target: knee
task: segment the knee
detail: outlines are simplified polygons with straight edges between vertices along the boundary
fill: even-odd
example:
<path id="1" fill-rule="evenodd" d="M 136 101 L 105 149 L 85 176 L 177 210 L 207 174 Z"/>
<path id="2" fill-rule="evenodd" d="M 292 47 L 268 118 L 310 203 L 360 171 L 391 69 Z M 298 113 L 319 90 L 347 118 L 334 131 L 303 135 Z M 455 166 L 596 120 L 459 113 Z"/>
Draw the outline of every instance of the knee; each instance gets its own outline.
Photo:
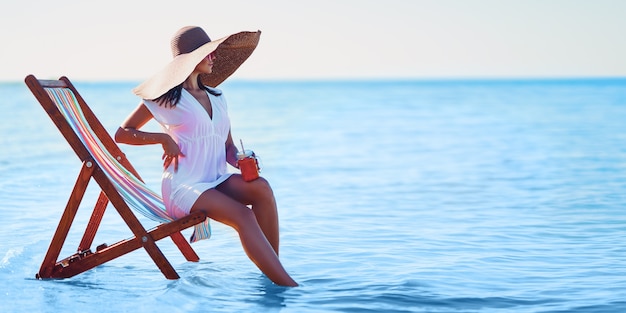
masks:
<path id="1" fill-rule="evenodd" d="M 274 200 L 274 196 L 273 191 L 269 183 L 265 178 L 261 177 L 260 177 L 254 181 L 254 190 L 255 198 L 263 200 L 263 201 L 268 200 Z"/>
<path id="2" fill-rule="evenodd" d="M 251 210 L 247 208 L 243 210 L 242 210 L 238 213 L 234 219 L 234 224 L 233 222 L 231 226 L 238 232 L 242 230 L 247 229 L 252 226 L 253 223 L 257 223 L 255 213 Z"/>

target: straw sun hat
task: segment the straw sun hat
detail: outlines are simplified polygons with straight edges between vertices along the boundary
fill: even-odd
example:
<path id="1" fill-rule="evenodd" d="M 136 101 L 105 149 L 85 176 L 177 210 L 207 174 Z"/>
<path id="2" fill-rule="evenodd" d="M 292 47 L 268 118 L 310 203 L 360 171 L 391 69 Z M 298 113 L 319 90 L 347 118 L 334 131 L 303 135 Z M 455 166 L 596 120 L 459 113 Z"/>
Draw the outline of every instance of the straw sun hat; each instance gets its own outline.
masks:
<path id="1" fill-rule="evenodd" d="M 237 70 L 242 63 L 251 55 L 258 43 L 261 32 L 240 32 L 212 41 L 202 28 L 194 26 L 188 26 L 180 29 L 173 37 L 171 41 L 173 60 L 159 72 L 133 89 L 134 93 L 144 99 L 155 99 L 186 80 L 203 58 L 215 51 L 215 58 L 211 74 L 200 74 L 202 84 L 212 87 L 216 87 Z"/>

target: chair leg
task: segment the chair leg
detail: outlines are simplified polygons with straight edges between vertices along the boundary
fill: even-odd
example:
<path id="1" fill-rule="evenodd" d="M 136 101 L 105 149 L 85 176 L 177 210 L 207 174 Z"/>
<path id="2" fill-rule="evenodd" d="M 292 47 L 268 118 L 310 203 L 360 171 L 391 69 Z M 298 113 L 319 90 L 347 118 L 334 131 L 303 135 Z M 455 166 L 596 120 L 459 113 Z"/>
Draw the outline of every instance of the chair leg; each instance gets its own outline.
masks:
<path id="1" fill-rule="evenodd" d="M 149 237 L 147 242 L 143 242 L 145 237 L 142 237 L 143 246 L 144 248 L 167 279 L 179 279 L 180 277 L 153 240 Z"/>
<path id="2" fill-rule="evenodd" d="M 177 232 L 175 233 L 174 233 L 170 236 L 173 242 L 174 242 L 186 259 L 187 261 L 194 262 L 198 262 L 200 258 L 199 257 L 192 248 L 191 246 L 181 233 L 182 232 Z"/>
<path id="3" fill-rule="evenodd" d="M 77 251 L 80 253 L 89 249 L 90 249 L 103 216 L 109 201 L 104 192 L 101 192 L 95 206 L 89 221 L 82 239 L 78 247 Z"/>
<path id="4" fill-rule="evenodd" d="M 63 214 L 54 235 L 48 250 L 36 278 L 49 278 L 56 265 L 56 260 L 58 259 L 59 255 L 75 217 L 79 206 L 81 202 L 92 174 L 94 169 L 92 165 L 91 161 L 84 161 L 82 167 Z"/>

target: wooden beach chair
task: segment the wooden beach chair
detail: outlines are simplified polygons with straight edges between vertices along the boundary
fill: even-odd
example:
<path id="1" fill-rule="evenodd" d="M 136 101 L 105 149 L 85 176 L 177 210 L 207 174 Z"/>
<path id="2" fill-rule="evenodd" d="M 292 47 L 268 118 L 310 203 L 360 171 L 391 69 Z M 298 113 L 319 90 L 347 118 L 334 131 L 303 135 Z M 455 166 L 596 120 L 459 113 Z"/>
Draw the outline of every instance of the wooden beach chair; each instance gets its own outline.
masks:
<path id="1" fill-rule="evenodd" d="M 146 187 L 140 177 L 72 84 L 65 76 L 57 80 L 39 80 L 30 74 L 25 80 L 27 85 L 70 145 L 82 163 L 81 169 L 53 238 L 37 275 L 38 279 L 71 277 L 135 250 L 143 247 L 167 279 L 178 279 L 180 277 L 156 244 L 158 240 L 170 237 L 187 260 L 197 262 L 199 258 L 180 231 L 196 225 L 191 241 L 207 238 L 211 235 L 206 216 L 202 213 L 191 214 L 181 219 L 173 220 L 166 215 L 161 197 Z M 92 179 L 97 182 L 101 190 L 83 236 L 76 253 L 62 260 L 58 260 L 60 253 L 89 183 Z M 101 244 L 94 250 L 90 249 L 106 208 L 110 202 L 131 230 L 134 236 L 110 245 Z M 146 230 L 133 212 L 131 208 L 160 223 L 154 229 Z"/>

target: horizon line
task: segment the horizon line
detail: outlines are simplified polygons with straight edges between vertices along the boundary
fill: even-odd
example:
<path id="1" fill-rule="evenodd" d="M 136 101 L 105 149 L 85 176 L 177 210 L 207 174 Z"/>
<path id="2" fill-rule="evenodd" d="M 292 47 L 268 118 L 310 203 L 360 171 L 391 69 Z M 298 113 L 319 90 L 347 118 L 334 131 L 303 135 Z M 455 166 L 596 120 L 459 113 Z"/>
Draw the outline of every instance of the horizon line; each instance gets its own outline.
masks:
<path id="1" fill-rule="evenodd" d="M 595 75 L 563 76 L 556 75 L 552 76 L 433 76 L 429 77 L 425 76 L 403 77 L 313 77 L 306 78 L 304 77 L 292 78 L 232 78 L 221 84 L 243 82 L 274 82 L 278 83 L 299 82 L 401 82 L 444 82 L 467 81 L 565 81 L 588 80 L 622 80 L 626 79 L 626 75 Z M 83 83 L 140 83 L 145 79 L 134 79 L 122 78 L 118 79 L 106 78 L 102 79 L 84 78 L 80 78 L 76 79 L 68 77 L 74 82 Z M 24 79 L 0 79 L 0 84 L 24 83 L 25 75 Z M 55 78 L 49 77 L 38 77 L 38 79 L 51 80 L 56 80 L 65 75 L 62 75 Z"/>

